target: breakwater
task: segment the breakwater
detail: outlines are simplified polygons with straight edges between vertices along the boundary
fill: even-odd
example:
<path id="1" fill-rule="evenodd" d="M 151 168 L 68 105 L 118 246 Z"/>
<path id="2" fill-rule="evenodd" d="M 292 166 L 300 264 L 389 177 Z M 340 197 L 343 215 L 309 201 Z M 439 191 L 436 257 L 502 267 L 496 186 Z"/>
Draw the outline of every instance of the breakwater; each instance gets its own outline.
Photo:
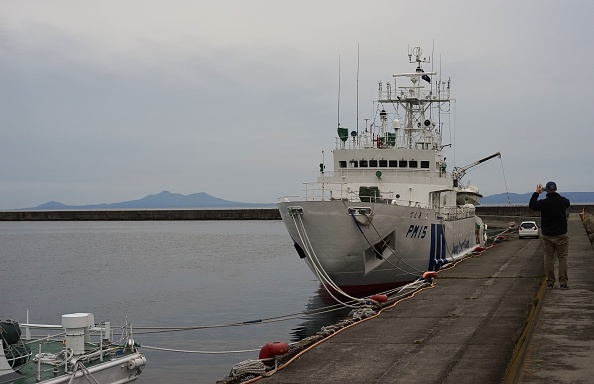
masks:
<path id="1" fill-rule="evenodd" d="M 50 211 L 0 211 L 0 221 L 124 221 L 149 220 L 280 220 L 280 214 L 277 208 L 252 208 L 248 209 L 189 209 L 169 210 L 165 209 L 145 210 L 72 210 Z M 515 218 L 540 218 L 539 212 L 532 211 L 526 206 L 476 206 L 476 212 L 478 216 L 496 216 L 502 218 L 506 217 Z M 594 204 L 579 204 L 570 206 L 569 213 L 584 213 L 594 214 Z"/>
<path id="2" fill-rule="evenodd" d="M 128 221 L 157 220 L 161 221 L 170 220 L 280 220 L 280 214 L 277 208 L 263 208 L 261 209 L 208 209 L 164 210 L 100 210 L 78 211 L 74 210 L 52 211 L 6 211 L 0 212 L 0 221 Z"/>
<path id="3" fill-rule="evenodd" d="M 479 216 L 489 215 L 496 216 L 506 216 L 529 217 L 540 217 L 540 212 L 531 210 L 526 203 L 526 205 L 507 206 L 476 206 L 476 214 Z M 569 208 L 567 213 L 572 213 L 581 214 L 582 212 L 594 214 L 594 204 L 572 204 Z"/>

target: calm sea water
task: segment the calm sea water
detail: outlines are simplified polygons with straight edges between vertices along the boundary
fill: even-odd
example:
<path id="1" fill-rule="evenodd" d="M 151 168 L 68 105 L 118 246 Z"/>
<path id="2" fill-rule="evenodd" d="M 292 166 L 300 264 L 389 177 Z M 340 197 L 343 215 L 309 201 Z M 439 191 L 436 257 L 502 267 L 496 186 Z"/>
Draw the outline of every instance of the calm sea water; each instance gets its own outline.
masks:
<path id="1" fill-rule="evenodd" d="M 319 283 L 296 253 L 281 221 L 153 221 L 149 222 L 0 222 L 0 272 L 3 292 L 0 296 L 0 319 L 11 318 L 25 323 L 27 309 L 30 322 L 60 324 L 62 313 L 93 312 L 96 322 L 111 321 L 112 327 L 124 324 L 126 317 L 134 326 L 181 327 L 226 324 L 270 318 L 321 307 L 333 303 L 321 292 Z M 294 341 L 314 333 L 322 326 L 333 323 L 349 311 L 344 310 L 339 312 L 272 323 L 158 334 L 135 333 L 135 341 L 142 345 L 197 351 L 233 351 L 259 348 L 269 341 Z M 228 374 L 233 364 L 248 359 L 257 359 L 258 352 L 211 354 L 164 352 L 143 349 L 149 361 L 138 383 L 184 382 L 212 383 Z"/>

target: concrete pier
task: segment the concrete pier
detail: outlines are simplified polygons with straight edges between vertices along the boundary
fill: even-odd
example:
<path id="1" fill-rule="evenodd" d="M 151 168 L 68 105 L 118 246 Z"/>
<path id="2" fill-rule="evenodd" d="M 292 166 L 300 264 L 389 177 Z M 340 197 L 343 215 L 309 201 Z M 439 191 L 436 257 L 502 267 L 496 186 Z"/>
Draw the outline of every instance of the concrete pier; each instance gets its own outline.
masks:
<path id="1" fill-rule="evenodd" d="M 518 383 L 594 383 L 594 280 L 591 275 L 594 261 L 594 252 L 581 222 L 572 219 L 569 223 L 570 246 L 568 262 L 569 290 L 560 290 L 557 282 L 554 289 L 546 291 L 523 357 L 522 371 Z"/>
<path id="2" fill-rule="evenodd" d="M 569 290 L 546 290 L 544 286 L 542 247 L 539 239 L 518 239 L 516 233 L 479 256 L 468 258 L 454 267 L 439 273 L 433 288 L 418 292 L 414 297 L 382 310 L 379 316 L 359 322 L 342 330 L 296 358 L 273 375 L 258 381 L 264 383 L 450 383 L 587 383 L 594 377 L 594 347 L 592 330 L 594 323 L 593 284 L 588 276 L 594 253 L 578 215 L 572 215 L 570 221 Z"/>

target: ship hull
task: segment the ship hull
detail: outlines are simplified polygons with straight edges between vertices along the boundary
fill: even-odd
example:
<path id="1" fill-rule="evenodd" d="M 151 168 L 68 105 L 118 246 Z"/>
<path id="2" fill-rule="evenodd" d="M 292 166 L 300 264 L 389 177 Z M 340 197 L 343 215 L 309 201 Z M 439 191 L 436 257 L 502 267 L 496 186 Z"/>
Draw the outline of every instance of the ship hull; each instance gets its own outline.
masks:
<path id="1" fill-rule="evenodd" d="M 446 220 L 431 209 L 399 205 L 341 201 L 308 201 L 282 202 L 278 204 L 282 219 L 300 255 L 315 275 L 325 284 L 333 283 L 348 293 L 367 292 L 378 292 L 414 281 L 428 271 L 435 271 L 445 265 L 463 257 L 483 243 L 484 233 L 481 219 L 473 215 L 463 218 Z"/>

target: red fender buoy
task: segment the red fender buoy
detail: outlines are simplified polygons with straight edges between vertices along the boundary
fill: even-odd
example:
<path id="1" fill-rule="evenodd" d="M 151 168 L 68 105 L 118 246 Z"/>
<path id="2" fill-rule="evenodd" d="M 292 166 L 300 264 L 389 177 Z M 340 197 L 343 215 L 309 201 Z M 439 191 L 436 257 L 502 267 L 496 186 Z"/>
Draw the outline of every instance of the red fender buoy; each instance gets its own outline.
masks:
<path id="1" fill-rule="evenodd" d="M 370 300 L 371 300 L 382 303 L 387 301 L 388 299 L 387 295 L 383 294 L 375 294 L 371 296 L 370 295 Z"/>
<path id="2" fill-rule="evenodd" d="M 426 271 L 428 272 L 424 272 L 422 276 L 423 279 L 435 278 L 437 275 L 438 274 L 434 271 Z"/>
<path id="3" fill-rule="evenodd" d="M 485 250 L 485 248 L 481 246 L 477 246 L 474 250 L 474 252 L 481 252 Z"/>
<path id="4" fill-rule="evenodd" d="M 287 353 L 289 349 L 288 343 L 284 342 L 269 342 L 264 345 L 261 349 L 259 353 L 259 359 L 266 359 L 271 358 L 277 355 L 282 355 Z"/>

